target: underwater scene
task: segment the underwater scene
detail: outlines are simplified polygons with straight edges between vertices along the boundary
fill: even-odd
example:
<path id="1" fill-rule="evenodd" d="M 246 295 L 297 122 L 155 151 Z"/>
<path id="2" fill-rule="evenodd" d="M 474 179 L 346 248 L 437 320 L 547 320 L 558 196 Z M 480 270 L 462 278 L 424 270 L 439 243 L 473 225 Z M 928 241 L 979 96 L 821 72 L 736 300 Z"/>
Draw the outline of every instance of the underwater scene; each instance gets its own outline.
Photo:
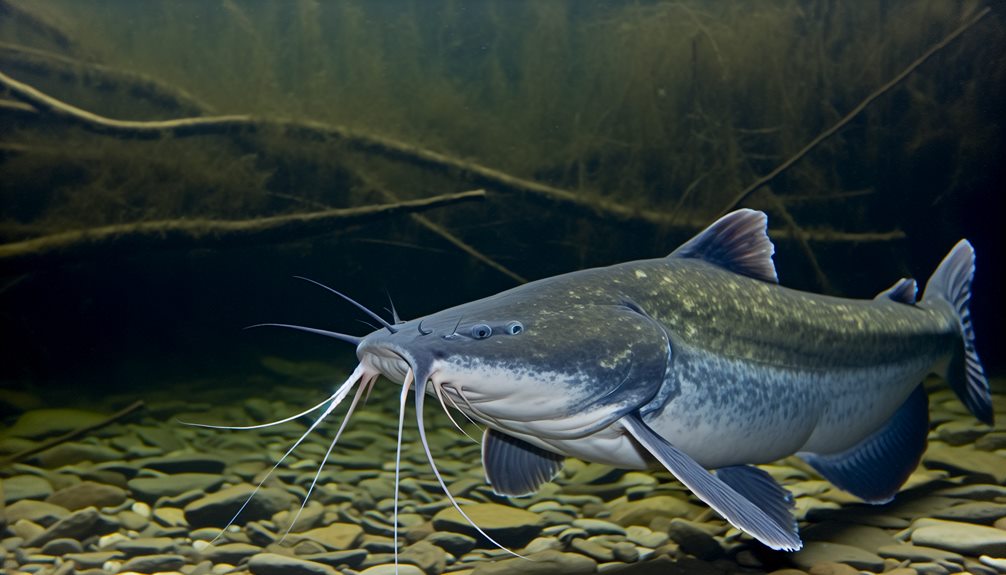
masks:
<path id="1" fill-rule="evenodd" d="M 1006 362 L 1002 273 L 1006 174 L 1006 4 L 979 0 L 677 0 L 0 0 L 0 572 L 5 574 L 362 575 L 1006 574 Z"/>

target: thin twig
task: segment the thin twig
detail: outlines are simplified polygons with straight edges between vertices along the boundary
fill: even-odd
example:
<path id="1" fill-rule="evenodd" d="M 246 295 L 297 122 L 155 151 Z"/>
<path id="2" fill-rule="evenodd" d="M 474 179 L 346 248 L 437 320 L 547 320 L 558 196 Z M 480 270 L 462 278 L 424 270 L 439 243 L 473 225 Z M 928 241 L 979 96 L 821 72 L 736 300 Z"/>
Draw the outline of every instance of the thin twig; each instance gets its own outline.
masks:
<path id="1" fill-rule="evenodd" d="M 409 216 L 415 222 L 443 239 L 471 257 L 515 281 L 519 284 L 527 283 L 528 280 L 487 256 L 442 226 L 434 222 L 422 214 L 413 213 Z M 367 186 L 380 194 L 388 201 L 401 201 L 400 197 L 389 189 L 376 181 L 373 177 L 363 173 L 357 172 L 357 176 L 363 179 Z"/>
<path id="2" fill-rule="evenodd" d="M 146 405 L 143 400 L 138 400 L 102 421 L 73 430 L 63 435 L 51 439 L 32 447 L 13 454 L 0 460 L 0 468 L 25 459 L 33 455 L 70 441 L 123 419 Z"/>
<path id="3" fill-rule="evenodd" d="M 275 216 L 244 220 L 227 220 L 185 219 L 128 223 L 81 230 L 76 230 L 0 245 L 0 263 L 8 264 L 22 260 L 33 261 L 43 257 L 62 256 L 78 256 L 84 253 L 116 245 L 126 250 L 141 250 L 153 246 L 170 249 L 248 244 L 269 241 L 285 241 L 340 231 L 338 226 L 354 225 L 398 214 L 420 211 L 468 201 L 485 199 L 485 190 L 475 190 L 389 204 L 372 205 Z"/>
<path id="4" fill-rule="evenodd" d="M 777 178 L 824 141 L 830 138 L 868 107 L 872 102 L 898 85 L 923 64 L 950 44 L 991 12 L 991 8 L 986 7 L 974 17 L 963 24 L 941 40 L 932 46 L 897 75 L 870 94 L 836 123 L 829 128 L 819 134 L 794 155 L 740 192 L 737 196 L 722 209 L 719 215 L 721 216 L 735 209 L 753 193 Z"/>

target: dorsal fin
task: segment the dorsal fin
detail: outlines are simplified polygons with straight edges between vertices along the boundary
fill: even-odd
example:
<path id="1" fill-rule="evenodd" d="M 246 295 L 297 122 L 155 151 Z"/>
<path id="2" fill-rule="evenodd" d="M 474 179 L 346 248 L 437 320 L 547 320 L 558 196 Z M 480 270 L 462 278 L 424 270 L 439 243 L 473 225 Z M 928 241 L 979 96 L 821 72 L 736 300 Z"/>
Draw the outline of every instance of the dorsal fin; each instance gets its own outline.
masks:
<path id="1" fill-rule="evenodd" d="M 767 217 L 764 212 L 747 209 L 741 209 L 725 215 L 673 252 L 668 257 L 700 259 L 736 273 L 772 283 L 778 283 L 778 279 L 772 258 L 775 249 L 767 234 Z"/>
<path id="2" fill-rule="evenodd" d="M 896 302 L 908 304 L 916 304 L 917 284 L 915 280 L 910 278 L 902 278 L 889 288 L 879 293 L 874 299 L 878 299 L 887 298 Z"/>

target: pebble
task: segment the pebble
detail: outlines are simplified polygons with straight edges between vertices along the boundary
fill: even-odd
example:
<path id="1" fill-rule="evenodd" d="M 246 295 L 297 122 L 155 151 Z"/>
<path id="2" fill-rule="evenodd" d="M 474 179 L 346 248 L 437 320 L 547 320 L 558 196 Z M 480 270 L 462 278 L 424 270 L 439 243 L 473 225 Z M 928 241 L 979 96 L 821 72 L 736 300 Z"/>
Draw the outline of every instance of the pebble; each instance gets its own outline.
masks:
<path id="1" fill-rule="evenodd" d="M 248 569 L 255 575 L 337 575 L 337 571 L 329 565 L 274 553 L 262 553 L 252 556 L 247 565 Z"/>
<path id="2" fill-rule="evenodd" d="M 233 518 L 235 524 L 241 525 L 253 520 L 270 518 L 274 514 L 292 507 L 297 501 L 293 495 L 281 489 L 269 487 L 263 488 L 255 492 L 255 487 L 248 484 L 240 484 L 203 497 L 192 502 L 185 506 L 184 513 L 189 524 L 194 527 L 223 526 Z M 241 513 L 234 518 L 240 508 Z"/>
<path id="3" fill-rule="evenodd" d="M 347 523 L 333 523 L 325 527 L 313 529 L 297 534 L 291 534 L 288 538 L 293 544 L 302 541 L 314 541 L 324 548 L 320 551 L 331 550 L 338 551 L 350 549 L 358 545 L 363 539 L 364 531 L 359 525 Z"/>
<path id="4" fill-rule="evenodd" d="M 33 475 L 17 475 L 3 479 L 3 490 L 4 500 L 6 504 L 10 504 L 14 502 L 27 499 L 30 500 L 40 500 L 44 499 L 53 493 L 53 487 L 47 480 L 41 477 Z"/>
<path id="5" fill-rule="evenodd" d="M 512 575 L 516 573 L 523 575 L 587 575 L 595 573 L 597 569 L 597 563 L 593 560 L 582 555 L 549 550 L 527 556 L 530 561 L 520 558 L 511 558 L 493 562 L 480 562 L 475 565 L 470 575 Z"/>
<path id="6" fill-rule="evenodd" d="M 325 564 L 334 567 L 339 568 L 345 566 L 352 568 L 357 568 L 367 559 L 368 555 L 367 551 L 362 549 L 354 549 L 352 550 L 327 552 L 303 556 L 303 559 Z"/>
<path id="7" fill-rule="evenodd" d="M 13 425 L 4 432 L 6 436 L 34 439 L 43 439 L 62 434 L 83 427 L 95 424 L 105 420 L 106 416 L 96 412 L 85 410 L 69 408 L 54 408 L 50 409 L 37 409 L 23 413 Z"/>
<path id="8" fill-rule="evenodd" d="M 197 473 L 217 475 L 223 473 L 226 467 L 226 460 L 220 457 L 203 453 L 177 453 L 166 456 L 151 458 L 139 461 L 143 468 L 150 469 L 169 474 Z"/>
<path id="9" fill-rule="evenodd" d="M 397 566 L 390 564 L 372 566 L 359 573 L 359 575 L 427 575 L 417 566 L 406 564 L 401 564 Z"/>
<path id="10" fill-rule="evenodd" d="M 542 532 L 543 523 L 539 515 L 528 511 L 492 503 L 482 503 L 465 506 L 464 510 L 468 517 L 488 535 L 504 546 L 513 547 L 521 547 Z M 433 518 L 433 525 L 437 530 L 456 532 L 475 537 L 480 537 L 478 531 L 451 506 L 437 513 Z"/>
<path id="11" fill-rule="evenodd" d="M 124 562 L 121 567 L 121 571 L 126 572 L 132 572 L 149 574 L 172 571 L 177 571 L 185 565 L 185 556 L 174 554 L 158 554 L 134 557 Z"/>
<path id="12" fill-rule="evenodd" d="M 124 553 L 127 557 L 131 557 L 141 555 L 153 555 L 174 554 L 178 552 L 178 548 L 173 539 L 166 537 L 155 537 L 153 538 L 130 538 L 120 541 L 115 542 L 111 547 Z"/>
<path id="13" fill-rule="evenodd" d="M 982 501 L 978 502 L 968 502 L 948 508 L 937 511 L 931 515 L 934 518 L 952 520 L 958 520 L 966 522 L 990 525 L 1000 518 L 1006 517 L 1006 504 L 999 503 L 995 503 L 988 501 Z"/>
<path id="14" fill-rule="evenodd" d="M 823 563 L 840 563 L 849 565 L 857 569 L 875 572 L 881 572 L 884 567 L 884 561 L 879 555 L 845 544 L 816 541 L 805 542 L 804 548 L 790 556 L 793 563 L 802 569 L 809 569 L 815 565 Z"/>
<path id="15" fill-rule="evenodd" d="M 50 541 L 43 545 L 41 552 L 47 555 L 61 556 L 70 553 L 78 553 L 83 552 L 83 547 L 81 543 L 75 539 L 65 538 L 58 538 Z"/>
<path id="16" fill-rule="evenodd" d="M 46 498 L 46 502 L 58 505 L 70 510 L 78 510 L 87 507 L 113 507 L 121 504 L 127 500 L 127 493 L 122 489 L 113 485 L 101 484 L 91 481 L 84 481 L 77 484 L 57 490 Z"/>
<path id="17" fill-rule="evenodd" d="M 460 533 L 446 532 L 433 532 L 425 537 L 425 540 L 441 548 L 455 556 L 460 556 L 472 550 L 476 544 L 476 539 L 472 537 Z"/>
<path id="18" fill-rule="evenodd" d="M 609 534 L 626 536 L 626 530 L 621 526 L 611 522 L 598 519 L 583 518 L 585 519 L 576 519 L 571 522 L 573 526 L 584 530 L 591 535 L 602 535 Z"/>
<path id="19" fill-rule="evenodd" d="M 95 508 L 87 508 L 72 513 L 49 527 L 43 532 L 26 542 L 27 546 L 31 547 L 40 546 L 52 540 L 62 538 L 82 539 L 92 535 L 100 535 L 114 531 L 118 526 L 112 519 L 102 516 Z"/>
<path id="20" fill-rule="evenodd" d="M 670 522 L 668 529 L 668 534 L 678 545 L 682 551 L 703 560 L 711 560 L 723 556 L 723 550 L 717 541 L 707 532 L 694 522 L 674 517 Z"/>
<path id="21" fill-rule="evenodd" d="M 197 473 L 180 473 L 182 474 L 166 475 L 154 477 L 138 477 L 128 481 L 127 485 L 135 498 L 147 503 L 153 503 L 162 497 L 176 496 L 191 491 L 198 491 L 203 492 L 212 491 L 220 487 L 224 482 L 224 478 L 220 475 Z"/>
<path id="22" fill-rule="evenodd" d="M 618 499 L 610 504 L 610 521 L 623 526 L 635 525 L 648 526 L 655 518 L 692 517 L 699 508 L 681 498 L 665 495 L 657 495 L 635 501 L 631 501 Z"/>
<path id="23" fill-rule="evenodd" d="M 64 507 L 47 502 L 27 499 L 22 499 L 6 507 L 5 512 L 7 521 L 13 523 L 21 519 L 26 519 L 44 527 L 48 527 L 57 521 L 67 516 L 71 513 Z"/>
<path id="24" fill-rule="evenodd" d="M 914 544 L 933 547 L 971 556 L 988 555 L 998 557 L 1006 556 L 1006 531 L 986 526 L 967 523 L 935 520 L 939 522 L 922 526 L 914 530 L 911 535 L 911 540 Z"/>
<path id="25" fill-rule="evenodd" d="M 882 557 L 900 560 L 907 560 L 913 562 L 950 562 L 964 564 L 964 559 L 960 554 L 938 548 L 907 544 L 897 544 L 895 545 L 886 545 L 877 549 L 877 554 Z"/>

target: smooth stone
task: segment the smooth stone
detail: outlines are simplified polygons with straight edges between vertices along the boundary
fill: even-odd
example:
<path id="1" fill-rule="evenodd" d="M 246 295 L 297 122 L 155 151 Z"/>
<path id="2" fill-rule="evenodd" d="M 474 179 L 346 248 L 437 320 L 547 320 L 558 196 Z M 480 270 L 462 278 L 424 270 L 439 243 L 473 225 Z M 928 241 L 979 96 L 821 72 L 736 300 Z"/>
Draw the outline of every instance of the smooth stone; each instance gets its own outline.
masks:
<path id="1" fill-rule="evenodd" d="M 79 442 L 68 442 L 53 447 L 33 456 L 32 460 L 37 462 L 44 468 L 56 468 L 86 462 L 98 463 L 122 459 L 122 455 L 119 451 L 105 446 Z"/>
<path id="2" fill-rule="evenodd" d="M 678 545 L 682 551 L 699 559 L 706 560 L 716 559 L 722 556 L 724 552 L 719 543 L 699 525 L 693 522 L 674 517 L 670 522 L 668 529 L 668 534 Z"/>
<path id="3" fill-rule="evenodd" d="M 46 502 L 28 499 L 21 499 L 6 507 L 6 518 L 9 523 L 13 523 L 21 519 L 26 519 L 42 526 L 47 527 L 70 514 L 69 510 L 61 506 Z"/>
<path id="4" fill-rule="evenodd" d="M 65 554 L 64 559 L 75 562 L 78 567 L 85 569 L 91 569 L 100 568 L 107 562 L 124 558 L 123 553 L 116 551 L 87 551 L 89 552 Z"/>
<path id="5" fill-rule="evenodd" d="M 844 563 L 828 562 L 813 565 L 809 570 L 810 575 L 859 575 L 860 571 L 856 568 Z"/>
<path id="6" fill-rule="evenodd" d="M 409 563 L 415 565 L 427 574 L 434 575 L 441 573 L 446 566 L 446 554 L 443 549 L 428 542 L 420 541 L 401 550 L 399 554 L 399 558 L 400 562 Z"/>
<path id="7" fill-rule="evenodd" d="M 525 555 L 536 553 L 548 550 L 564 550 L 564 543 L 560 541 L 557 537 L 547 536 L 542 536 L 534 539 L 524 547 L 522 554 Z"/>
<path id="8" fill-rule="evenodd" d="M 83 552 L 83 547 L 81 543 L 75 539 L 67 538 L 59 538 L 48 541 L 41 549 L 41 553 L 48 555 L 61 556 L 70 553 L 79 553 Z"/>
<path id="9" fill-rule="evenodd" d="M 129 557 L 144 555 L 153 555 L 174 554 L 178 553 L 178 547 L 173 539 L 166 537 L 154 537 L 150 538 L 142 538 L 128 539 L 117 542 L 110 547 L 120 551 Z"/>
<path id="10" fill-rule="evenodd" d="M 473 522 L 477 525 L 488 535 L 504 546 L 513 547 L 521 547 L 539 534 L 544 526 L 539 515 L 520 509 L 492 503 L 481 503 L 465 506 L 465 512 Z M 451 506 L 436 513 L 432 521 L 435 528 L 440 531 L 457 532 L 477 538 L 481 536 L 474 527 Z"/>
<path id="11" fill-rule="evenodd" d="M 24 500 L 40 500 L 44 499 L 53 493 L 53 486 L 45 479 L 35 475 L 17 475 L 3 479 L 3 490 L 4 500 L 7 505 L 17 501 Z"/>
<path id="12" fill-rule="evenodd" d="M 174 554 L 159 554 L 134 557 L 126 561 L 121 567 L 121 572 L 132 572 L 150 574 L 171 571 L 176 571 L 185 565 L 185 556 Z"/>
<path id="13" fill-rule="evenodd" d="M 100 413 L 85 410 L 66 408 L 51 408 L 49 409 L 38 409 L 26 412 L 19 417 L 15 424 L 6 430 L 5 435 L 33 439 L 42 439 L 62 434 L 80 428 L 96 424 L 105 420 L 106 416 Z"/>
<path id="14" fill-rule="evenodd" d="M 295 544 L 301 541 L 313 541 L 323 546 L 323 550 L 332 550 L 339 551 L 351 549 L 359 544 L 363 539 L 364 531 L 359 525 L 348 523 L 333 523 L 324 527 L 313 529 L 297 534 L 288 535 L 288 539 Z"/>
<path id="15" fill-rule="evenodd" d="M 149 503 L 155 503 L 159 498 L 177 496 L 190 491 L 198 491 L 205 492 L 214 490 L 224 483 L 224 477 L 218 475 L 195 473 L 186 473 L 153 477 L 140 477 L 129 480 L 127 484 L 136 499 Z"/>
<path id="16" fill-rule="evenodd" d="M 988 432 L 988 428 L 983 428 L 976 425 L 971 421 L 952 420 L 938 426 L 935 431 L 938 438 L 945 443 L 952 446 L 958 446 L 973 443 Z"/>
<path id="17" fill-rule="evenodd" d="M 189 525 L 183 510 L 171 507 L 160 507 L 153 511 L 153 519 L 158 523 L 166 527 L 188 527 Z"/>
<path id="18" fill-rule="evenodd" d="M 626 535 L 626 530 L 621 526 L 611 522 L 598 519 L 584 518 L 572 520 L 572 526 L 585 530 L 589 535 Z"/>
<path id="19" fill-rule="evenodd" d="M 974 446 L 977 450 L 991 452 L 1006 449 L 1006 431 L 1001 431 L 997 430 L 987 434 L 975 441 Z"/>
<path id="20" fill-rule="evenodd" d="M 968 502 L 945 509 L 940 510 L 932 514 L 933 518 L 953 520 L 990 525 L 1000 518 L 1006 517 L 1006 504 L 981 501 L 983 502 Z"/>
<path id="21" fill-rule="evenodd" d="M 134 531 L 142 531 L 150 522 L 148 517 L 130 510 L 126 510 L 117 514 L 117 518 L 122 528 Z"/>
<path id="22" fill-rule="evenodd" d="M 951 447 L 944 444 L 934 442 L 930 444 L 924 456 L 924 461 L 927 466 L 965 474 L 981 476 L 998 484 L 1006 483 L 1006 458 L 991 452 L 979 451 L 969 447 Z"/>
<path id="23" fill-rule="evenodd" d="M 1006 573 L 1006 558 L 997 557 L 993 557 L 986 555 L 979 556 L 979 562 L 994 569 L 999 573 Z"/>
<path id="24" fill-rule="evenodd" d="M 591 540 L 585 539 L 574 539 L 569 545 L 570 549 L 593 559 L 598 562 L 609 562 L 614 560 L 614 553 L 611 549 Z"/>
<path id="25" fill-rule="evenodd" d="M 985 501 L 989 501 L 999 497 L 1006 499 L 1006 486 L 987 484 L 969 484 L 943 489 L 937 493 L 944 496 Z"/>
<path id="26" fill-rule="evenodd" d="M 657 495 L 635 501 L 624 501 L 620 498 L 613 501 L 610 507 L 610 515 L 608 519 L 612 522 L 624 526 L 634 525 L 647 526 L 656 518 L 691 517 L 699 508 L 680 498 L 667 495 Z"/>
<path id="27" fill-rule="evenodd" d="M 294 544 L 293 549 L 295 555 L 300 556 L 323 553 L 327 550 L 322 544 L 309 540 L 304 540 Z"/>
<path id="28" fill-rule="evenodd" d="M 669 537 L 666 533 L 653 531 L 646 527 L 640 526 L 632 525 L 626 528 L 626 534 L 628 539 L 632 542 L 643 547 L 654 548 L 660 547 L 669 541 Z"/>
<path id="29" fill-rule="evenodd" d="M 352 568 L 359 567 L 368 556 L 368 551 L 361 549 L 354 549 L 345 551 L 335 551 L 303 556 L 301 558 L 338 568 L 345 566 Z"/>
<path id="30" fill-rule="evenodd" d="M 150 445 L 155 446 L 167 452 L 169 452 L 184 448 L 184 444 L 172 430 L 159 427 L 137 426 L 134 429 L 138 436 L 146 443 Z"/>
<path id="31" fill-rule="evenodd" d="M 222 526 L 228 523 L 243 506 L 245 507 L 233 522 L 238 525 L 242 525 L 250 521 L 270 518 L 280 511 L 287 510 L 296 503 L 296 497 L 282 489 L 269 487 L 260 489 L 256 494 L 253 486 L 245 484 L 230 487 L 196 500 L 185 506 L 184 511 L 186 520 L 192 527 Z"/>
<path id="32" fill-rule="evenodd" d="M 26 519 L 21 519 L 8 526 L 9 530 L 18 538 L 24 541 L 31 541 L 41 534 L 45 532 L 45 528 L 33 522 Z"/>
<path id="33" fill-rule="evenodd" d="M 243 543 L 227 543 L 225 544 L 208 546 L 200 555 L 203 559 L 208 560 L 215 564 L 219 563 L 238 564 L 246 558 L 261 552 L 261 548 L 254 545 Z"/>
<path id="34" fill-rule="evenodd" d="M 597 563 L 588 557 L 574 553 L 566 553 L 550 550 L 526 556 L 530 561 L 520 558 L 512 558 L 491 562 L 483 562 L 476 564 L 470 575 L 512 575 L 516 573 L 523 575 L 587 575 L 595 573 L 597 569 Z"/>
<path id="35" fill-rule="evenodd" d="M 43 545 L 52 540 L 61 538 L 82 539 L 92 535 L 102 535 L 116 530 L 118 526 L 116 522 L 101 515 L 94 507 L 79 510 L 56 522 L 41 533 L 26 543 L 27 547 L 35 547 Z"/>
<path id="36" fill-rule="evenodd" d="M 476 539 L 463 534 L 450 532 L 433 532 L 425 537 L 425 540 L 441 548 L 457 557 L 469 552 L 476 546 Z"/>
<path id="37" fill-rule="evenodd" d="M 337 575 L 337 571 L 330 566 L 325 564 L 298 558 L 272 553 L 260 553 L 255 555 L 248 561 L 247 568 L 255 575 Z"/>
<path id="38" fill-rule="evenodd" d="M 880 555 L 849 545 L 819 541 L 810 541 L 805 543 L 803 549 L 790 555 L 791 559 L 799 568 L 807 570 L 817 564 L 824 563 L 841 563 L 850 565 L 855 568 L 879 573 L 884 567 L 884 562 Z"/>
<path id="39" fill-rule="evenodd" d="M 911 535 L 912 543 L 951 551 L 965 555 L 976 556 L 980 555 L 1001 556 L 1006 556 L 1006 531 L 990 527 L 960 522 L 940 521 L 939 523 L 924 525 L 914 530 Z"/>
<path id="40" fill-rule="evenodd" d="M 909 544 L 897 544 L 895 545 L 886 545 L 876 549 L 879 556 L 886 558 L 892 558 L 901 561 L 907 560 L 914 563 L 923 562 L 936 562 L 947 561 L 962 564 L 964 563 L 964 559 L 960 554 L 933 547 L 920 546 Z"/>
<path id="41" fill-rule="evenodd" d="M 427 575 L 418 566 L 406 564 L 401 564 L 396 568 L 394 564 L 377 565 L 370 567 L 360 572 L 359 575 Z"/>
<path id="42" fill-rule="evenodd" d="M 146 459 L 138 462 L 145 468 L 169 474 L 193 473 L 222 474 L 226 468 L 226 461 L 222 458 L 204 453 L 182 453 Z"/>
<path id="43" fill-rule="evenodd" d="M 640 556 L 639 550 L 632 543 L 625 541 L 620 541 L 611 546 L 611 550 L 615 560 L 624 563 L 633 563 L 639 560 Z"/>
<path id="44" fill-rule="evenodd" d="M 895 545 L 900 542 L 886 531 L 877 527 L 833 521 L 814 525 L 802 531 L 801 536 L 806 541 L 819 541 L 849 545 L 874 553 L 882 546 Z"/>
<path id="45" fill-rule="evenodd" d="M 70 510 L 77 510 L 92 506 L 97 508 L 106 507 L 113 507 L 121 504 L 126 501 L 127 495 L 124 490 L 116 486 L 97 483 L 92 481 L 83 481 L 83 482 L 58 490 L 46 498 L 47 502 L 62 506 Z"/>

